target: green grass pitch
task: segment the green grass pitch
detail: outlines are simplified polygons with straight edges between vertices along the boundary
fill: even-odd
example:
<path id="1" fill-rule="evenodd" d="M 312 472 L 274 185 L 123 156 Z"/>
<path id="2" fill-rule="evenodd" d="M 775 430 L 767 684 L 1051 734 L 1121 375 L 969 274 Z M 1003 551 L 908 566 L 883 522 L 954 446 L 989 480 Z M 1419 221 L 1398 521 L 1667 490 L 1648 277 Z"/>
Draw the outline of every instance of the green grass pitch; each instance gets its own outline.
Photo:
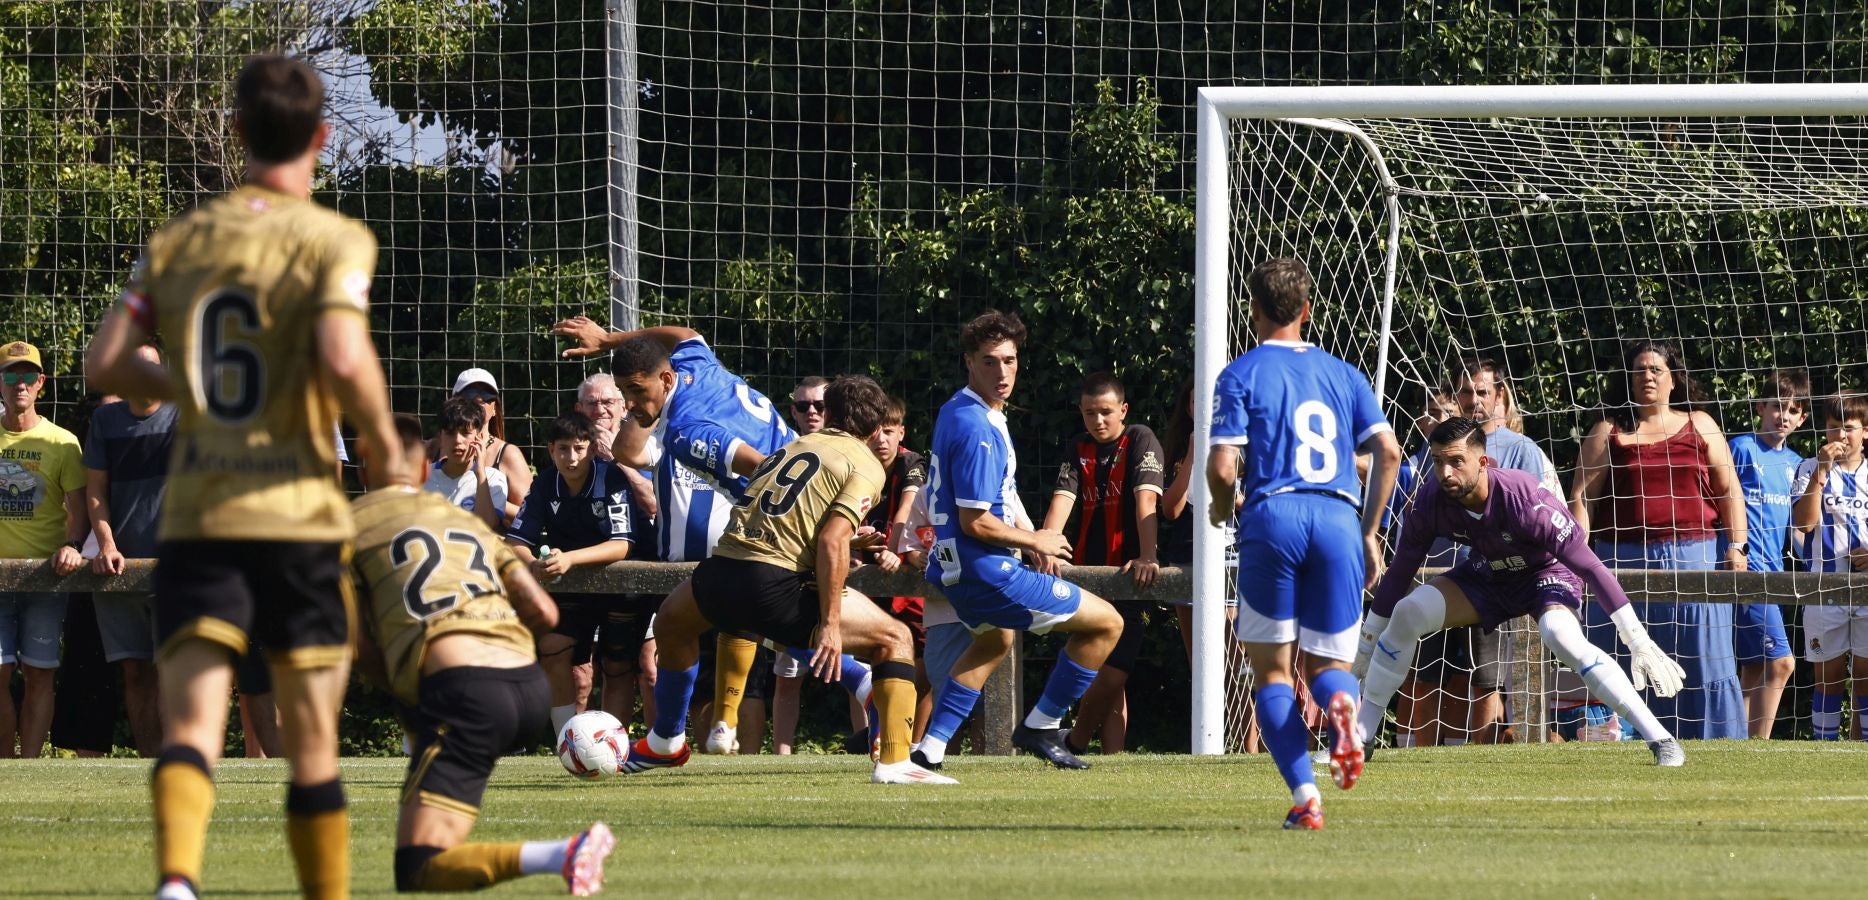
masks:
<path id="1" fill-rule="evenodd" d="M 1868 749 L 1846 744 L 1716 742 L 1688 744 L 1689 765 L 1661 771 L 1641 744 L 1439 748 L 1378 754 L 1358 788 L 1344 794 L 1325 784 L 1327 832 L 1280 832 L 1286 797 L 1268 757 L 1097 757 L 1090 773 L 1053 772 L 1031 758 L 957 758 L 947 769 L 964 783 L 948 788 L 870 786 L 866 761 L 838 756 L 701 758 L 684 768 L 585 784 L 570 779 L 551 758 L 508 758 L 495 775 L 475 837 L 486 840 L 561 837 L 598 818 L 612 824 L 620 840 L 609 867 L 605 895 L 684 897 L 1299 897 L 1486 896 L 1761 897 L 1859 896 L 1868 866 Z M 0 896 L 145 896 L 153 886 L 145 763 L 122 760 L 0 761 Z M 233 760 L 222 766 L 205 878 L 209 896 L 292 896 L 295 883 L 280 820 L 282 764 Z M 389 896 L 399 759 L 358 759 L 344 763 L 353 817 L 354 889 L 356 896 Z M 493 889 L 498 896 L 559 896 L 562 882 L 540 876 Z"/>

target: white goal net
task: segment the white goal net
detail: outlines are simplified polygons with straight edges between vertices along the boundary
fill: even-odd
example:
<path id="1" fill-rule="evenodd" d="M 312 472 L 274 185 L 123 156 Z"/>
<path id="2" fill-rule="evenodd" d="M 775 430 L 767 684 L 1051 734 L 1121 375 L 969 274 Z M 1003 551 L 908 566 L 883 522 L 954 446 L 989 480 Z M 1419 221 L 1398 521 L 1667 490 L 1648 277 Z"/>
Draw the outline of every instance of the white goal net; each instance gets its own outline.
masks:
<path id="1" fill-rule="evenodd" d="M 1742 463 L 1764 459 L 1747 443 L 1759 427 L 1755 403 L 1778 399 L 1773 373 L 1805 371 L 1811 384 L 1807 418 L 1786 445 L 1805 458 L 1822 442 L 1824 400 L 1863 388 L 1861 366 L 1868 354 L 1868 94 L 1850 87 L 1208 90 L 1225 143 L 1208 134 L 1201 141 L 1201 391 L 1225 361 L 1251 348 L 1244 280 L 1259 261 L 1292 255 L 1309 265 L 1316 282 L 1310 339 L 1369 373 L 1408 458 L 1425 443 L 1421 429 L 1448 412 L 1485 413 L 1534 442 L 1544 459 L 1505 461 L 1526 468 L 1543 467 L 1569 499 L 1583 437 L 1627 409 L 1628 353 L 1636 341 L 1663 341 L 1675 350 L 1697 390 L 1692 408 L 1710 415 Z M 1404 744 L 1607 735 L 1571 726 L 1590 719 L 1581 684 L 1545 657 L 1527 620 L 1491 639 L 1473 632 L 1424 641 L 1384 739 Z M 1738 604 L 1781 605 L 1789 646 L 1801 658 L 1803 603 L 1837 602 L 1794 587 L 1789 576 L 1680 589 L 1682 601 L 1637 604 L 1648 627 L 1690 673 L 1682 699 L 1655 704 L 1682 737 L 1742 736 L 1747 731 L 1740 671 L 1756 660 L 1761 632 Z M 1725 472 L 1711 465 L 1672 475 L 1666 496 L 1642 493 L 1618 462 L 1593 496 L 1594 543 L 1611 568 L 1708 569 L 1724 556 L 1727 510 L 1749 502 L 1789 512 L 1787 486 L 1725 499 Z M 1218 665 L 1197 666 L 1195 752 L 1250 749 L 1250 676 L 1235 659 L 1213 680 Z M 1752 533 L 1753 555 L 1795 571 L 1808 566 L 1795 531 Z M 1202 599 L 1233 585 L 1209 536 L 1200 558 Z M 1586 603 L 1592 639 L 1616 649 L 1612 628 Z M 1223 731 L 1198 709 L 1223 707 Z M 1203 651 L 1218 651 L 1210 612 Z M 1724 452 L 1701 440 L 1697 452 L 1705 460 Z M 1675 599 L 1653 575 L 1654 592 L 1643 597 Z"/>

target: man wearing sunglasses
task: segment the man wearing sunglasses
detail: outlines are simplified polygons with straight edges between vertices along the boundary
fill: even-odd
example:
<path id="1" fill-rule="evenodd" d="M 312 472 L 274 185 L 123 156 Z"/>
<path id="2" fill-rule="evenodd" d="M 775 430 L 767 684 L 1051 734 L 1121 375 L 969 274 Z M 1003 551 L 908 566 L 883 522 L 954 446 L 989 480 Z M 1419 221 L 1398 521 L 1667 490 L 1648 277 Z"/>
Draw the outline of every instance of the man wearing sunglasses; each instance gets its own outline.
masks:
<path id="1" fill-rule="evenodd" d="M 66 576 L 84 564 L 79 551 L 89 530 L 79 443 L 74 434 L 38 415 L 35 406 L 47 382 L 39 350 L 21 340 L 0 348 L 0 487 L 0 558 L 49 559 L 56 574 Z M 0 757 L 13 757 L 16 731 L 21 757 L 39 757 L 51 723 L 54 699 L 54 674 L 61 660 L 59 651 L 67 600 L 65 593 L 0 593 L 0 685 L 9 684 L 15 665 L 22 667 L 26 689 L 17 715 L 9 692 L 0 691 Z"/>

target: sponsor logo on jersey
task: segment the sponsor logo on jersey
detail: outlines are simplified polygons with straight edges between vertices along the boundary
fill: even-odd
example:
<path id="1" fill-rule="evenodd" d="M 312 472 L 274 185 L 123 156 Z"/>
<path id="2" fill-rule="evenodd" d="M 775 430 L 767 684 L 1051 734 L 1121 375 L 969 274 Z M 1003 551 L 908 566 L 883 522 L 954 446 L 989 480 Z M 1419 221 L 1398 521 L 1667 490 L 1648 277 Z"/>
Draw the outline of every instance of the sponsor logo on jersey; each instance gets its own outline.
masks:
<path id="1" fill-rule="evenodd" d="M 1138 471 L 1144 472 L 1159 473 L 1164 471 L 1163 464 L 1153 451 L 1145 451 L 1142 458 L 1137 466 Z"/>
<path id="2" fill-rule="evenodd" d="M 550 508 L 553 515 L 558 513 L 560 506 L 560 501 L 554 500 L 550 502 Z"/>

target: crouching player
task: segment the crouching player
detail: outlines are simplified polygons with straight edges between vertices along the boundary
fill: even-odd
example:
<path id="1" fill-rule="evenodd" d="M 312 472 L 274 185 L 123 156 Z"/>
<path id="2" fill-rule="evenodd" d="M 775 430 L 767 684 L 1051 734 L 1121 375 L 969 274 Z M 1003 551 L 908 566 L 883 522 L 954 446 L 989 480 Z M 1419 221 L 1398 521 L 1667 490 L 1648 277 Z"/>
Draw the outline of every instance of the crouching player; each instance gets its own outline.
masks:
<path id="1" fill-rule="evenodd" d="M 405 482 L 366 494 L 352 504 L 359 530 L 352 565 L 364 596 L 367 643 L 360 654 L 359 669 L 375 671 L 408 710 L 414 746 L 401 799 L 394 866 L 397 891 L 456 891 L 476 889 L 529 874 L 561 875 L 574 896 L 587 896 L 601 888 L 603 862 L 615 840 L 602 822 L 567 840 L 514 843 L 464 843 L 475 822 L 487 781 L 499 756 L 546 732 L 550 690 L 534 652 L 534 634 L 547 634 L 557 621 L 557 607 L 517 557 L 479 518 L 456 507 L 439 494 L 419 491 L 414 473 Z M 403 472 L 422 473 L 423 441 L 416 419 L 398 415 L 396 424 L 410 461 Z"/>
<path id="2" fill-rule="evenodd" d="M 1544 645 L 1583 679 L 1591 693 L 1636 726 L 1660 766 L 1682 766 L 1686 756 L 1676 739 L 1666 731 L 1637 693 L 1651 683 L 1658 696 L 1672 696 L 1682 685 L 1685 673 L 1648 635 L 1622 588 L 1586 543 L 1560 500 L 1535 475 L 1492 467 L 1485 455 L 1485 432 L 1475 420 L 1455 416 L 1436 426 L 1429 436 L 1432 469 L 1405 520 L 1391 567 L 1380 581 L 1359 642 L 1354 671 L 1364 681 L 1359 730 L 1372 740 L 1386 707 L 1409 670 L 1418 639 L 1436 630 L 1476 624 L 1489 631 L 1520 615 L 1535 616 Z M 1613 660 L 1587 640 L 1578 618 L 1584 581 L 1613 622 L 1632 656 L 1633 683 Z M 1472 548 L 1467 561 L 1404 596 L 1435 538 L 1449 539 Z"/>
<path id="3" fill-rule="evenodd" d="M 810 670 L 827 682 L 840 679 L 844 649 L 873 662 L 873 698 L 880 724 L 880 751 L 872 780 L 879 783 L 955 783 L 907 760 L 916 702 L 912 641 L 907 627 L 860 594 L 845 587 L 857 525 L 877 502 L 887 476 L 865 442 L 880 427 L 888 397 L 874 381 L 860 376 L 839 378 L 825 392 L 828 428 L 782 446 L 761 462 L 713 552 L 662 604 L 654 623 L 658 670 L 655 723 L 648 734 L 634 744 L 626 769 L 632 772 L 684 764 L 691 754 L 685 740 L 686 718 L 698 668 L 699 636 L 709 628 L 759 635 L 792 648 L 811 648 Z"/>

